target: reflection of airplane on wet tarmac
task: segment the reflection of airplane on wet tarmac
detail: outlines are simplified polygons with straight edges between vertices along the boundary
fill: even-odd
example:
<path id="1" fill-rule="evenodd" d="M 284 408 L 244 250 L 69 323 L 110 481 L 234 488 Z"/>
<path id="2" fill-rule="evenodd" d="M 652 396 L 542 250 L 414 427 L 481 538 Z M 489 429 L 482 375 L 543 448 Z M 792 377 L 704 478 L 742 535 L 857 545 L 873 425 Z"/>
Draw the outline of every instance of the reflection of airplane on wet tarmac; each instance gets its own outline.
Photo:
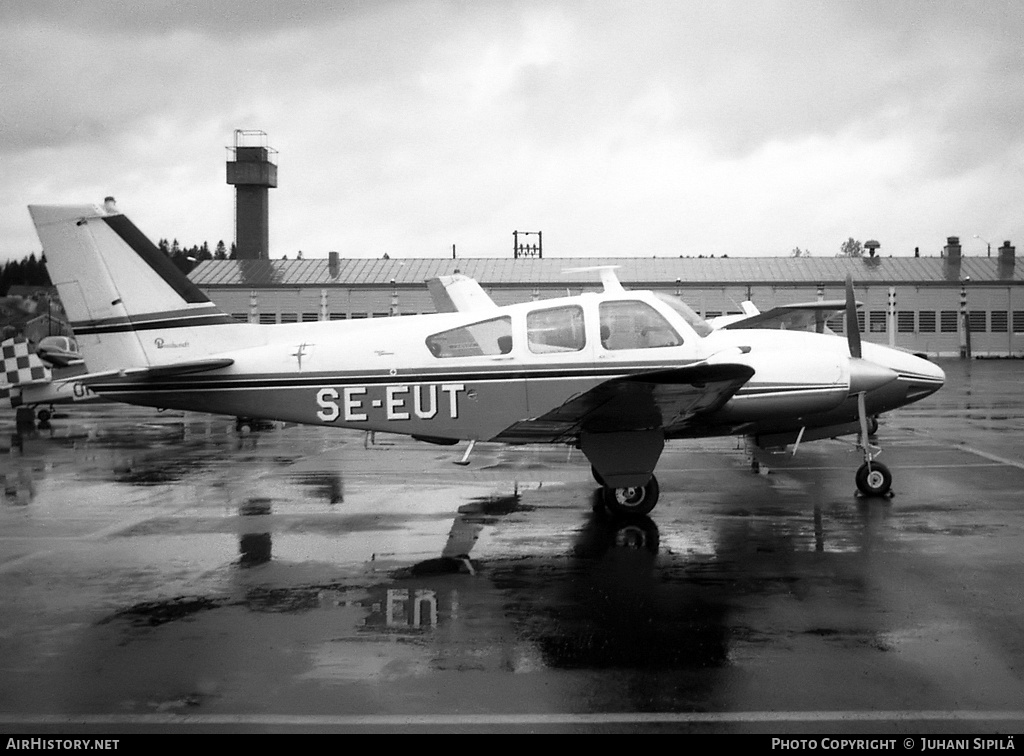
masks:
<path id="1" fill-rule="evenodd" d="M 72 340 L 66 337 L 45 337 L 34 351 L 24 337 L 15 337 L 2 342 L 3 373 L 0 377 L 0 405 L 7 404 L 16 409 L 22 407 L 30 409 L 41 407 L 38 411 L 39 420 L 46 423 L 52 415 L 54 405 L 94 401 L 102 399 L 78 379 L 78 374 L 84 372 L 83 361 Z M 53 375 L 53 369 L 62 369 L 73 374 L 65 377 Z"/>
<path id="2" fill-rule="evenodd" d="M 712 327 L 676 297 L 657 292 L 624 290 L 611 268 L 601 268 L 603 292 L 496 307 L 483 302 L 461 311 L 395 318 L 274 325 L 240 323 L 218 309 L 122 214 L 90 206 L 32 206 L 30 210 L 47 257 L 47 264 L 89 363 L 88 387 L 109 398 L 135 404 L 397 433 L 440 444 L 469 440 L 465 461 L 476 441 L 574 444 L 587 456 L 611 510 L 628 513 L 650 512 L 659 497 L 654 471 L 667 439 L 743 434 L 765 448 L 858 433 L 865 461 L 855 478 L 865 494 L 888 493 L 892 477 L 868 442 L 868 417 L 925 398 L 944 384 L 944 372 L 924 358 L 860 341 L 852 283 L 847 281 L 847 339 L 817 332 Z"/>

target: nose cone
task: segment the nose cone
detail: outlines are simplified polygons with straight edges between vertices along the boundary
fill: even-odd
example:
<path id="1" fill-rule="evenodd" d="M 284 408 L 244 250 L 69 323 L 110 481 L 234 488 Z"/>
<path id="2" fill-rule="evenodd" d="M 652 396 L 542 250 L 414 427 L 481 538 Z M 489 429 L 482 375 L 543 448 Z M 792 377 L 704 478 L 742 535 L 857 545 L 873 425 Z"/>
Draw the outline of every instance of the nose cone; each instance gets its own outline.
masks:
<path id="1" fill-rule="evenodd" d="M 912 368 L 901 372 L 900 377 L 909 384 L 907 395 L 908 401 L 913 402 L 928 396 L 935 392 L 943 386 L 945 381 L 945 373 L 938 365 L 926 359 L 915 357 Z"/>
<path id="2" fill-rule="evenodd" d="M 870 391 L 880 388 L 896 380 L 900 375 L 888 367 L 864 359 L 854 358 L 850 360 L 850 394 Z"/>

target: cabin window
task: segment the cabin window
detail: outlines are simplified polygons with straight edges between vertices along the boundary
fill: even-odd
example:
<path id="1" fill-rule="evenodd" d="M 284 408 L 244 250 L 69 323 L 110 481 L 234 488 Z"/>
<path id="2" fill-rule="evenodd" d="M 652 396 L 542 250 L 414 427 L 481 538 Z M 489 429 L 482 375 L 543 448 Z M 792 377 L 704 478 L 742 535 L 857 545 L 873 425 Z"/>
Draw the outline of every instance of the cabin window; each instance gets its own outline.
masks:
<path id="1" fill-rule="evenodd" d="M 528 345 L 532 353 L 570 352 L 582 350 L 586 344 L 583 311 L 580 306 L 566 306 L 532 311 L 527 316 Z"/>
<path id="2" fill-rule="evenodd" d="M 694 330 L 701 337 L 706 337 L 714 330 L 709 323 L 678 297 L 662 292 L 653 292 L 658 299 L 668 305 L 680 315 Z M 715 313 L 716 318 L 721 313 Z M 713 317 L 710 313 L 706 317 Z"/>
<path id="3" fill-rule="evenodd" d="M 683 343 L 682 339 L 663 316 L 648 304 L 638 301 L 607 301 L 600 304 L 600 327 L 602 347 L 609 350 L 640 349 L 678 346 Z"/>
<path id="4" fill-rule="evenodd" d="M 426 346 L 435 357 L 444 358 L 481 356 L 507 354 L 512 350 L 511 320 L 509 317 L 500 317 L 445 331 L 427 337 Z"/>

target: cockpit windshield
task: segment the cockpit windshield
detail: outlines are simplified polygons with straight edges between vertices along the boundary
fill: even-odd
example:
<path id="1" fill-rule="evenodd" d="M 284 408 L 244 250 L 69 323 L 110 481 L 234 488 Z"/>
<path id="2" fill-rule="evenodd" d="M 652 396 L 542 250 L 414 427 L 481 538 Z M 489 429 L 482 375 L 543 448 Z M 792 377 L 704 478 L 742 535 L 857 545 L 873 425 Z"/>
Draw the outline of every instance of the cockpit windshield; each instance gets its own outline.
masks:
<path id="1" fill-rule="evenodd" d="M 653 292 L 658 299 L 667 304 L 683 318 L 694 330 L 701 337 L 705 337 L 715 330 L 697 313 L 678 297 L 661 292 Z"/>

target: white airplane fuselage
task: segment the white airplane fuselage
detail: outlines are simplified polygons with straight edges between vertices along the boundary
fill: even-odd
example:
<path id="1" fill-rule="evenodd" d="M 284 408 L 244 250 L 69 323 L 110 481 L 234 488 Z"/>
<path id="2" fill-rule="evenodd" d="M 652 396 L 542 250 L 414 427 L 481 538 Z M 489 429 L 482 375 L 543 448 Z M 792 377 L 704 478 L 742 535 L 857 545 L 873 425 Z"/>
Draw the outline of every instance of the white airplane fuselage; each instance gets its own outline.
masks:
<path id="1" fill-rule="evenodd" d="M 430 335 L 482 321 L 478 312 L 277 325 L 240 324 L 152 331 L 140 337 L 163 355 L 186 349 L 189 357 L 226 357 L 235 364 L 216 372 L 142 381 L 114 376 L 91 384 L 94 390 L 116 400 L 156 407 L 203 411 L 321 425 L 451 439 L 502 440 L 502 430 L 536 417 L 609 379 L 693 365 L 722 353 L 757 370 L 751 379 L 713 415 L 695 427 L 666 432 L 670 436 L 773 433 L 807 426 L 829 426 L 856 421 L 856 402 L 851 396 L 847 341 L 836 336 L 775 330 L 721 330 L 700 338 L 685 321 L 650 293 L 630 291 L 611 295 L 595 294 L 508 306 L 499 311 L 511 321 L 512 349 L 504 354 L 435 358 L 425 344 Z M 607 350 L 600 342 L 598 308 L 601 301 L 642 301 L 657 309 L 684 338 L 680 346 Z M 905 352 L 865 343 L 865 359 L 895 371 L 895 379 L 866 392 L 868 413 L 877 415 L 923 397 L 940 386 L 944 376 L 935 364 Z M 526 318 L 531 312 L 575 305 L 583 307 L 585 338 L 583 350 L 535 354 L 528 346 Z M 552 440 L 539 434 L 518 434 L 509 440 L 537 442 Z M 750 348 L 745 354 L 735 355 L 736 348 Z"/>

